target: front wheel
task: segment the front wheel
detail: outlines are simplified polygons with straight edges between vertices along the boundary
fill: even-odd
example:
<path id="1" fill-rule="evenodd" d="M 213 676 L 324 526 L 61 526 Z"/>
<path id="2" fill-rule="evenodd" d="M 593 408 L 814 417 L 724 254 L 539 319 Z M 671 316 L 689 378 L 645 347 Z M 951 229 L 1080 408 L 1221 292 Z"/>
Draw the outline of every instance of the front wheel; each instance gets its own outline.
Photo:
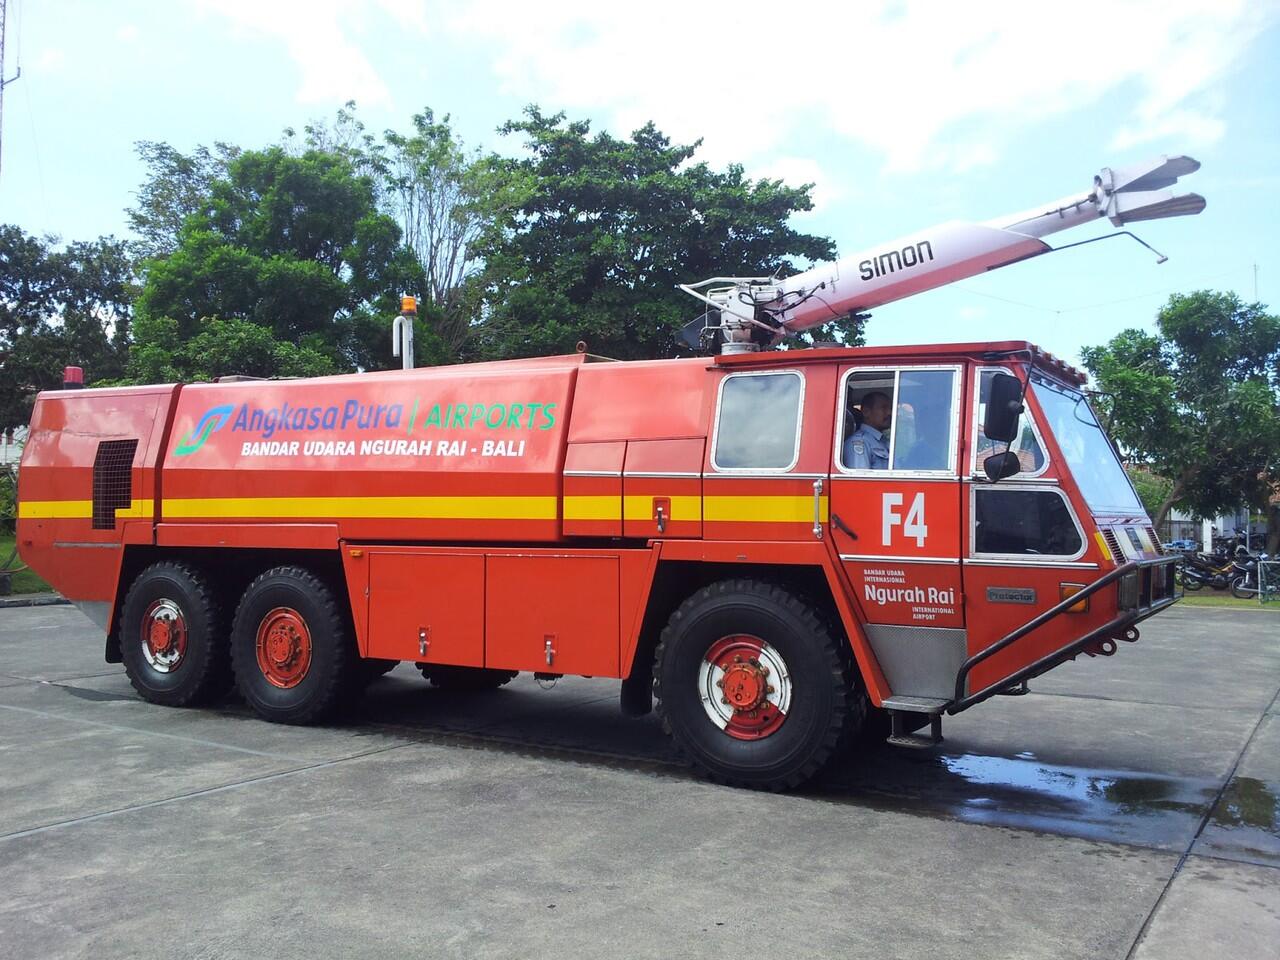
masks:
<path id="1" fill-rule="evenodd" d="M 692 596 L 677 609 L 664 630 L 655 656 L 654 685 L 660 717 L 682 753 L 713 779 L 731 785 L 772 791 L 797 787 L 818 774 L 862 723 L 866 700 L 858 694 L 848 651 L 810 604 L 780 585 L 752 580 L 731 580 L 712 584 Z"/>
<path id="2" fill-rule="evenodd" d="M 360 679 L 355 646 L 348 632 L 347 621 L 332 590 L 319 578 L 305 568 L 286 566 L 268 570 L 250 583 L 241 600 L 233 624 L 231 649 L 237 685 L 250 706 L 263 718 L 273 722 L 304 724 L 321 720 L 338 706 L 345 690 Z"/>
<path id="3" fill-rule="evenodd" d="M 1230 588 L 1232 595 L 1238 599 L 1251 599 L 1255 597 L 1257 593 L 1256 589 L 1252 589 L 1246 577 L 1240 576 L 1231 581 Z"/>

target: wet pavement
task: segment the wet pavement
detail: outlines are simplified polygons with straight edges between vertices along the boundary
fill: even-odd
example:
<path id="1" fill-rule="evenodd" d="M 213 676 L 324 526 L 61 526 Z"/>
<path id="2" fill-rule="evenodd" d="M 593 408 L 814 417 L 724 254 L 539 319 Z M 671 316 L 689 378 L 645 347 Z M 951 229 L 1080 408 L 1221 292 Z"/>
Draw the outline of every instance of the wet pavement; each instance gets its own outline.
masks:
<path id="1" fill-rule="evenodd" d="M 73 608 L 31 608 L 0 611 L 0 892 L 0 942 L 13 942 L 20 956 L 392 956 L 411 950 L 455 956 L 697 956 L 723 952 L 754 930 L 782 931 L 799 955 L 1187 957 L 1231 949 L 1240 957 L 1274 955 L 1280 932 L 1280 615 L 1178 607 L 1145 626 L 1143 640 L 1111 658 L 1077 661 L 1033 682 L 1030 696 L 997 698 L 945 723 L 943 747 L 927 753 L 869 746 L 821 783 L 795 795 L 765 796 L 711 786 L 681 765 L 653 717 L 630 721 L 619 715 L 615 682 L 565 679 L 547 690 L 526 677 L 496 692 L 465 696 L 432 689 L 407 664 L 380 680 L 342 724 L 312 730 L 265 725 L 234 701 L 216 710 L 165 710 L 138 701 L 119 668 L 101 663 L 101 642 Z M 176 942 L 156 932 L 173 919 L 173 896 L 208 888 L 223 899 Z M 735 905 L 746 888 L 769 911 L 743 914 Z"/>

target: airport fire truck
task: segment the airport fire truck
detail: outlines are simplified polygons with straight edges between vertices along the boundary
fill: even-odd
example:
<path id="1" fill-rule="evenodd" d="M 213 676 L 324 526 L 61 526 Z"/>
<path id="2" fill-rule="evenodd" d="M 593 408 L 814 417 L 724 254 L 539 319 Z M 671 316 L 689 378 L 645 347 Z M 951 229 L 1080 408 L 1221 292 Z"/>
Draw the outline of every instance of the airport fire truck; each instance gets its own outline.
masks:
<path id="1" fill-rule="evenodd" d="M 120 662 L 143 699 L 176 707 L 213 701 L 235 683 L 254 711 L 271 722 L 315 723 L 396 663 L 410 660 L 436 686 L 475 691 L 499 687 L 517 674 L 618 678 L 624 713 L 658 712 L 683 754 L 716 781 L 776 790 L 803 784 L 877 727 L 902 746 L 937 743 L 943 715 L 961 712 L 1081 654 L 1112 655 L 1144 619 L 1176 601 L 1171 564 L 1085 396 L 1083 373 L 1026 341 L 774 351 L 767 348 L 816 325 L 1050 250 L 1043 236 L 1106 216 L 1114 224 L 1199 212 L 1205 201 L 1169 188 L 1199 164 L 1181 156 L 1102 172 L 1087 190 L 1031 211 L 985 223 L 948 223 L 789 278 L 718 278 L 685 288 L 704 305 L 689 335 L 717 348 L 712 356 L 618 363 L 585 354 L 327 377 L 48 391 L 38 396 L 21 465 L 17 535 L 22 558 L 104 630 L 106 660 Z"/>

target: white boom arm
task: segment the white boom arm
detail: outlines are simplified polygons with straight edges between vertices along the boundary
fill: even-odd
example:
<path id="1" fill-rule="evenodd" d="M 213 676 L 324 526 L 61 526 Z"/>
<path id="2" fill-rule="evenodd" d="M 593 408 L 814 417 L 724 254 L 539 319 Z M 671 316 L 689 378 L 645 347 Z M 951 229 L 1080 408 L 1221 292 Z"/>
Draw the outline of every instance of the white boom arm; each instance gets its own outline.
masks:
<path id="1" fill-rule="evenodd" d="M 1106 216 L 1116 228 L 1132 222 L 1195 214 L 1204 210 L 1206 200 L 1194 193 L 1177 194 L 1168 189 L 1181 177 L 1196 171 L 1201 164 L 1186 156 L 1166 157 L 1120 169 L 1104 168 L 1094 179 L 1093 188 L 1030 210 L 980 223 L 952 221 L 915 233 L 782 280 L 770 278 L 717 278 L 681 288 L 719 311 L 726 352 L 745 352 L 843 316 L 886 304 L 1054 249 L 1040 238 Z"/>

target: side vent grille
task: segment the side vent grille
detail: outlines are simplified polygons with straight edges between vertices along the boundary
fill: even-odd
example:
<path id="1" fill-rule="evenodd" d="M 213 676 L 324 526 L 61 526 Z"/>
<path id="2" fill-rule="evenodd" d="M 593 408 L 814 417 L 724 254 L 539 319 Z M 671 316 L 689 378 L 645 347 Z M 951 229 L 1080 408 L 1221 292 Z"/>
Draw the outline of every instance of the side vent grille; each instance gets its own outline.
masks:
<path id="1" fill-rule="evenodd" d="M 1152 542 L 1155 547 L 1157 553 L 1163 555 L 1165 551 L 1164 547 L 1154 527 L 1147 525 L 1146 531 Z"/>
<path id="2" fill-rule="evenodd" d="M 1105 527 L 1101 531 L 1114 560 L 1119 564 L 1124 562 L 1124 555 L 1120 547 L 1118 538 L 1113 528 L 1109 527 Z"/>
<path id="3" fill-rule="evenodd" d="M 132 465 L 138 443 L 138 439 L 101 441 L 96 452 L 93 470 L 93 504 L 92 529 L 113 530 L 116 525 L 116 509 L 130 507 L 132 503 Z"/>

